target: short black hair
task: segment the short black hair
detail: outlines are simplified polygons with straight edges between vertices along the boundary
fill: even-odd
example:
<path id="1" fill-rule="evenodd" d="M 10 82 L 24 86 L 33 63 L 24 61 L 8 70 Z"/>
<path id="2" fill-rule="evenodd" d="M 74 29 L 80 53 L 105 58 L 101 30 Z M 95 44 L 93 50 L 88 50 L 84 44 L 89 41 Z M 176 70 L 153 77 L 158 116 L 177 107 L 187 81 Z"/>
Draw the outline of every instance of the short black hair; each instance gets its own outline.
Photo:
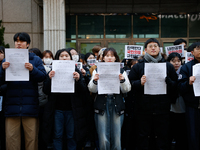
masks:
<path id="1" fill-rule="evenodd" d="M 174 45 L 178 45 L 184 42 L 186 44 L 187 46 L 187 44 L 186 40 L 182 39 L 178 39 L 174 41 Z"/>
<path id="2" fill-rule="evenodd" d="M 200 42 L 196 42 L 191 45 L 190 46 L 190 52 L 195 50 L 193 49 L 198 47 L 199 49 L 200 47 Z"/>
<path id="3" fill-rule="evenodd" d="M 66 51 L 69 55 L 72 61 L 72 57 L 70 51 L 66 49 L 61 49 L 57 51 L 55 56 L 55 60 L 59 60 L 59 57 L 62 52 Z"/>
<path id="4" fill-rule="evenodd" d="M 30 44 L 31 41 L 30 38 L 29 34 L 25 32 L 19 32 L 15 34 L 13 38 L 15 43 L 15 41 L 17 41 L 18 36 L 19 38 L 20 41 L 24 41 L 28 43 L 26 44 Z"/>
<path id="5" fill-rule="evenodd" d="M 154 38 L 152 38 L 148 39 L 145 43 L 145 48 L 147 48 L 147 45 L 152 42 L 153 42 L 157 43 L 160 48 L 160 44 L 158 40 Z"/>
<path id="6" fill-rule="evenodd" d="M 169 62 L 176 57 L 178 57 L 181 62 L 182 62 L 182 59 L 180 54 L 176 52 L 172 52 L 171 55 L 170 53 L 167 59 L 168 63 Z"/>
<path id="7" fill-rule="evenodd" d="M 5 53 L 5 47 L 1 46 L 0 47 L 0 53 Z"/>
<path id="8" fill-rule="evenodd" d="M 192 50 L 192 45 L 191 45 L 187 48 L 187 52 L 191 52 Z"/>
<path id="9" fill-rule="evenodd" d="M 42 53 L 41 52 L 38 48 L 33 48 L 29 49 L 30 54 L 31 53 L 34 53 L 42 59 L 43 57 Z"/>

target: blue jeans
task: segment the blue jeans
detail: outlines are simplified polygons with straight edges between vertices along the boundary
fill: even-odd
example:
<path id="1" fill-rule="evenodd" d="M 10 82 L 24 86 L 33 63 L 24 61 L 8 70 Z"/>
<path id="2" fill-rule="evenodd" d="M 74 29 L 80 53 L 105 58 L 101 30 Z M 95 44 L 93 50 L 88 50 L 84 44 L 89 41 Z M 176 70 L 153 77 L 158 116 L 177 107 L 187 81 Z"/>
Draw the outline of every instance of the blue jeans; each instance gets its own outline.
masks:
<path id="1" fill-rule="evenodd" d="M 74 120 L 73 116 L 72 111 L 69 111 L 55 110 L 55 117 L 54 138 L 53 140 L 54 150 L 62 150 L 63 144 L 63 135 L 65 130 L 66 132 L 67 142 L 67 146 L 69 150 L 76 150 L 76 143 L 74 137 Z"/>
<path id="2" fill-rule="evenodd" d="M 104 115 L 99 114 L 95 114 L 95 122 L 99 140 L 99 144 L 100 150 L 121 150 L 121 128 L 123 123 L 124 117 L 124 115 L 119 116 L 116 112 L 114 103 L 113 96 L 109 96 L 108 94 L 106 104 L 106 109 Z"/>

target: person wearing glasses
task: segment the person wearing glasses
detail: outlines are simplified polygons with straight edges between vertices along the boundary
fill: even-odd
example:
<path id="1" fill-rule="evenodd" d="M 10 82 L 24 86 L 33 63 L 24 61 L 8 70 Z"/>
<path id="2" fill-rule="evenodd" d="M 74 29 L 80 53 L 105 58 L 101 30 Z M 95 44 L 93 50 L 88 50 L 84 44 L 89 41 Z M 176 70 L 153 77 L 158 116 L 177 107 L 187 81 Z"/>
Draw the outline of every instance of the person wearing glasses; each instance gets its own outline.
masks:
<path id="1" fill-rule="evenodd" d="M 138 60 L 138 63 L 133 66 L 129 74 L 129 78 L 132 85 L 132 89 L 134 102 L 134 109 L 136 128 L 136 146 L 138 150 L 145 150 L 150 149 L 150 145 L 154 147 L 151 149 L 163 150 L 169 150 L 168 132 L 169 128 L 169 123 L 170 103 L 172 99 L 176 99 L 177 95 L 176 91 L 177 85 L 177 75 L 173 65 L 166 61 L 161 54 L 160 49 L 160 45 L 157 39 L 152 38 L 145 41 L 145 54 L 143 59 Z M 144 86 L 148 78 L 144 75 L 144 71 L 145 63 L 166 63 L 166 69 L 167 74 L 165 80 L 167 87 L 167 93 L 160 95 L 150 95 L 144 94 Z"/>
<path id="2" fill-rule="evenodd" d="M 200 148 L 200 143 L 199 145 L 200 136 L 199 138 L 200 132 L 200 98 L 199 96 L 195 96 L 193 87 L 193 83 L 198 83 L 198 79 L 196 75 L 195 77 L 193 74 L 193 66 L 200 63 L 200 42 L 194 42 L 190 47 L 191 52 L 194 57 L 194 60 L 192 60 L 181 67 L 180 74 L 178 82 L 178 88 L 182 97 L 183 97 L 185 104 L 185 109 L 186 123 L 188 140 L 188 144 L 189 150 L 199 150 Z"/>

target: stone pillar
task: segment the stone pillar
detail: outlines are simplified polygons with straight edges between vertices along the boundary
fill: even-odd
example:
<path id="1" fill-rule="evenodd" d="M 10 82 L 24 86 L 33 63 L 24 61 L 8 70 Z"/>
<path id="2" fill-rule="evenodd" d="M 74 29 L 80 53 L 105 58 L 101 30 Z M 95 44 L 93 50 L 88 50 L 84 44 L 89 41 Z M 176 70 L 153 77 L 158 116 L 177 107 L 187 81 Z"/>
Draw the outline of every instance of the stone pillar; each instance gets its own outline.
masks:
<path id="1" fill-rule="evenodd" d="M 66 36 L 65 11 L 65 0 L 43 0 L 43 4 L 44 26 L 44 50 L 50 50 L 55 54 L 58 49 L 61 49 L 66 47 Z"/>

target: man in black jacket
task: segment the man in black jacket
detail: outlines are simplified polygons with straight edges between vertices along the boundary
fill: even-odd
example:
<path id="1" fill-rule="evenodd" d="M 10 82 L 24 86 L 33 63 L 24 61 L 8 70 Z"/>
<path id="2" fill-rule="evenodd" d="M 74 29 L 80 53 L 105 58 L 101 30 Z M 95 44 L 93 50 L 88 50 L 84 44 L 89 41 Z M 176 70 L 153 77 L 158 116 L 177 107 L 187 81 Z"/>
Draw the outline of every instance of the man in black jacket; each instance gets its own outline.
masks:
<path id="1" fill-rule="evenodd" d="M 133 97 L 135 102 L 134 106 L 134 110 L 136 122 L 137 144 L 136 146 L 138 150 L 148 150 L 153 143 L 149 141 L 155 141 L 154 149 L 163 150 L 169 150 L 168 135 L 169 122 L 170 102 L 172 99 L 176 99 L 176 93 L 177 75 L 174 68 L 170 63 L 166 62 L 164 58 L 161 56 L 160 49 L 160 44 L 156 39 L 152 38 L 147 40 L 145 44 L 145 48 L 146 54 L 144 55 L 144 59 L 138 61 L 138 63 L 133 66 L 130 72 L 129 77 L 132 85 Z M 166 63 L 166 68 L 167 76 L 165 80 L 167 87 L 167 94 L 157 95 L 150 95 L 144 94 L 144 86 L 148 78 L 144 75 L 144 71 L 145 63 Z"/>
<path id="2" fill-rule="evenodd" d="M 182 66 L 180 73 L 178 84 L 179 89 L 182 96 L 185 102 L 186 108 L 186 123 L 188 135 L 188 142 L 189 150 L 199 150 L 200 148 L 199 144 L 200 124 L 200 97 L 197 97 L 194 95 L 193 84 L 194 83 L 196 79 L 194 75 L 192 74 L 193 70 L 192 68 L 194 64 L 200 63 L 200 42 L 195 42 L 190 46 L 191 52 L 194 56 L 194 60 L 191 61 Z"/>

